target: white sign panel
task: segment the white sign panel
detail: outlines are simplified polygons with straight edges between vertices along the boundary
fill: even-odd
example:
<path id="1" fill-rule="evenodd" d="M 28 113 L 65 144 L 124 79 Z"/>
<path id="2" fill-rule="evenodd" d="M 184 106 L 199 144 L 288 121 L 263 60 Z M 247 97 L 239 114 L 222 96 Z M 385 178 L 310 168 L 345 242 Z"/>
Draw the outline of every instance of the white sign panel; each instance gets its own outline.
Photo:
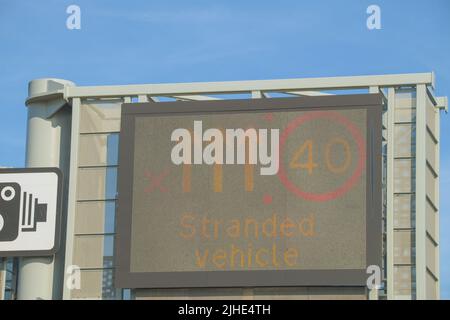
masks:
<path id="1" fill-rule="evenodd" d="M 32 168 L 28 169 L 0 169 L 0 257 L 11 256 L 41 256 L 52 255 L 58 250 L 60 237 L 61 209 L 61 197 L 62 175 L 59 169 L 53 168 Z"/>

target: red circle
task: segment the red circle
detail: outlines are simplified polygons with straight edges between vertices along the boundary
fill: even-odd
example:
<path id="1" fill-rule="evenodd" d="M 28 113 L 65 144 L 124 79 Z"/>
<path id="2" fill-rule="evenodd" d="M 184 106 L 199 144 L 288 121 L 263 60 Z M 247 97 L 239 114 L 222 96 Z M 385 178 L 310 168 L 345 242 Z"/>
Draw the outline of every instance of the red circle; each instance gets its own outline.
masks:
<path id="1" fill-rule="evenodd" d="M 308 121 L 319 118 L 326 118 L 339 123 L 345 127 L 350 133 L 357 144 L 359 156 L 358 163 L 351 177 L 335 190 L 324 193 L 317 193 L 305 192 L 288 179 L 283 163 L 279 160 L 280 166 L 278 176 L 280 180 L 287 189 L 299 197 L 312 201 L 318 202 L 322 202 L 331 200 L 341 196 L 347 192 L 357 181 L 361 174 L 365 166 L 366 157 L 364 140 L 361 135 L 359 129 L 348 119 L 337 112 L 327 111 L 313 111 L 297 117 L 289 123 L 282 133 L 280 140 L 279 157 L 283 154 L 284 147 L 287 139 L 290 134 L 301 125 Z"/>

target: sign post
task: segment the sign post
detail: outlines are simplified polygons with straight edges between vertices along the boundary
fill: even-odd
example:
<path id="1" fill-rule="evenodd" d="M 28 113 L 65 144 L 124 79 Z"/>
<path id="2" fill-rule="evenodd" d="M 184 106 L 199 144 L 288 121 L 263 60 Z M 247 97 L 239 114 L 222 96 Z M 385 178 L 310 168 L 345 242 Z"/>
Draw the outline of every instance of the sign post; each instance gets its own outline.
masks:
<path id="1" fill-rule="evenodd" d="M 4 300 L 5 298 L 6 277 L 6 259 L 0 257 L 0 300 Z"/>

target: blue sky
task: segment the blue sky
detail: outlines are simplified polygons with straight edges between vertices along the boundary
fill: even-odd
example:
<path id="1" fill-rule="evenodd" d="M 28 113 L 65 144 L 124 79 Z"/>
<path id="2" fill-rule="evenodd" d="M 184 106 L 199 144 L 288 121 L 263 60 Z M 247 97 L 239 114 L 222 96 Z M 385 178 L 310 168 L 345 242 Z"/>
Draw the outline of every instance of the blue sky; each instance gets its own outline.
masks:
<path id="1" fill-rule="evenodd" d="M 450 2 L 446 0 L 412 1 L 347 0 L 343 1 L 228 1 L 175 1 L 137 0 L 121 1 L 91 0 L 44 0 L 40 1 L 0 0 L 0 165 L 19 167 L 24 165 L 26 126 L 26 109 L 24 105 L 28 81 L 34 78 L 53 77 L 72 80 L 78 85 L 93 85 L 236 80 L 423 72 L 436 71 L 436 95 L 450 95 Z M 450 118 L 443 113 L 441 119 L 441 296 L 450 300 L 450 234 L 450 200 L 446 193 L 450 188 L 450 169 L 446 166 L 450 159 Z M 71 3 L 82 7 L 82 30 L 67 30 L 66 25 L 66 9 Z M 372 3 L 381 7 L 382 29 L 369 31 L 366 26 L 366 9 Z"/>

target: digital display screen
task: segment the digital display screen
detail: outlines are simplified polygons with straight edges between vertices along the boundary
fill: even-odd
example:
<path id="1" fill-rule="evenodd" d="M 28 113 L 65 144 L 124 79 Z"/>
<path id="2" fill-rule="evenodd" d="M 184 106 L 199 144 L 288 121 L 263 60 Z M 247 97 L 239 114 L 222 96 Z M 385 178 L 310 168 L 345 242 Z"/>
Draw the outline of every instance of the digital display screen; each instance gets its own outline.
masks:
<path id="1" fill-rule="evenodd" d="M 117 282 L 125 287 L 170 287 L 300 285 L 364 285 L 366 268 L 371 264 L 379 264 L 381 249 L 381 101 L 380 95 L 351 95 L 347 96 L 143 104 L 124 104 L 122 112 L 122 127 L 120 143 L 118 226 L 116 260 Z"/>

